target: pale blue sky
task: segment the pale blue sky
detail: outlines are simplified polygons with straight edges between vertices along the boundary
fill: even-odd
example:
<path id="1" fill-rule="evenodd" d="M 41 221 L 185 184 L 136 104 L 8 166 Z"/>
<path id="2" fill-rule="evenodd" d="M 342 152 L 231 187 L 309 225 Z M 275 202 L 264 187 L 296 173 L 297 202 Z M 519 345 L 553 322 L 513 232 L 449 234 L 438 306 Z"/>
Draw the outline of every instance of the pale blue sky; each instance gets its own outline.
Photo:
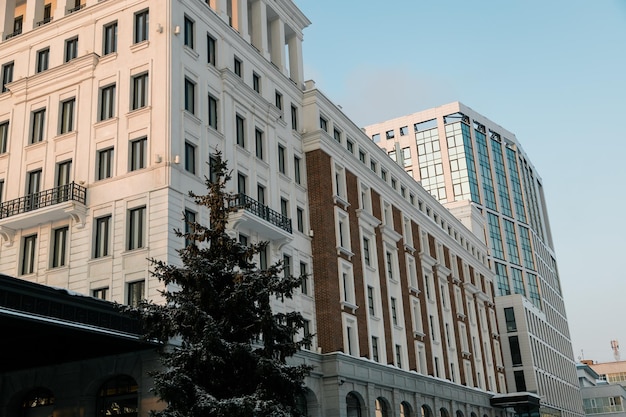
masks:
<path id="1" fill-rule="evenodd" d="M 618 339 L 624 345 L 622 358 L 626 360 L 626 201 L 626 130 L 623 126 L 626 121 L 626 0 L 529 0 L 523 1 L 399 0 L 395 1 L 315 0 L 294 0 L 313 23 L 304 32 L 305 79 L 310 79 L 358 125 L 363 126 L 455 101 L 460 101 L 515 134 L 543 179 L 575 355 L 602 362 L 614 360 L 609 340 Z"/>

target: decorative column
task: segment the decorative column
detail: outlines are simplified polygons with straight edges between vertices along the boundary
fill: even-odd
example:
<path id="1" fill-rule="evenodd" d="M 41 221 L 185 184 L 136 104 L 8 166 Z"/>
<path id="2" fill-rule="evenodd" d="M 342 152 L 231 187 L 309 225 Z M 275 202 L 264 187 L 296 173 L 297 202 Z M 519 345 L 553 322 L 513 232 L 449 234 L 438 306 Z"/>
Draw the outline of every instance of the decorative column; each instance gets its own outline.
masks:
<path id="1" fill-rule="evenodd" d="M 14 25 L 16 0 L 4 0 L 4 6 L 0 6 L 0 42 L 4 41 L 7 35 L 12 34 Z"/>
<path id="2" fill-rule="evenodd" d="M 289 77 L 301 88 L 303 88 L 304 77 L 303 68 L 302 61 L 303 63 L 302 50 L 302 40 L 298 35 L 293 35 L 288 39 L 289 61 L 289 71 L 290 69 Z"/>
<path id="3" fill-rule="evenodd" d="M 251 10 L 252 14 L 251 18 L 252 24 L 252 45 L 256 47 L 265 58 L 269 60 L 268 44 L 267 17 L 266 4 L 261 0 L 255 0 L 252 4 Z"/>
<path id="4" fill-rule="evenodd" d="M 284 55 L 285 43 L 285 37 L 284 22 L 279 18 L 275 18 L 270 24 L 271 47 L 270 54 L 271 62 L 278 67 L 281 72 L 287 75 L 286 72 Z"/>

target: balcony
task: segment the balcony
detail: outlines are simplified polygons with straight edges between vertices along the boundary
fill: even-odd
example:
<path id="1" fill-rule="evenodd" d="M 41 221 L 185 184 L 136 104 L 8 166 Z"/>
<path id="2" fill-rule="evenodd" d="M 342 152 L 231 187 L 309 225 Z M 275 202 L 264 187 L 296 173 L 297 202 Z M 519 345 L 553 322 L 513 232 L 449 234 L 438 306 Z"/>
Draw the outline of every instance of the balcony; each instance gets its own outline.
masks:
<path id="1" fill-rule="evenodd" d="M 67 10 L 67 14 L 70 14 L 78 11 L 84 8 L 85 6 L 85 4 L 80 4 L 72 8 Z"/>
<path id="2" fill-rule="evenodd" d="M 84 225 L 84 221 L 86 213 L 86 188 L 73 182 L 72 183 L 45 190 L 1 203 L 0 208 L 0 234 L 7 243 L 12 243 L 15 230 L 34 226 L 43 223 L 60 220 L 69 217 L 80 225 Z"/>
<path id="3" fill-rule="evenodd" d="M 42 26 L 52 21 L 53 19 L 53 17 L 47 17 L 42 20 L 36 23 L 36 25 L 37 27 Z"/>
<path id="4" fill-rule="evenodd" d="M 239 210 L 232 214 L 230 219 L 234 225 L 240 222 L 245 221 L 248 227 L 270 240 L 291 240 L 292 236 L 292 223 L 291 219 L 275 211 L 256 200 L 242 193 L 235 195 L 228 205 Z"/>
<path id="5" fill-rule="evenodd" d="M 19 29 L 5 36 L 5 40 L 7 40 L 17 36 L 21 34 L 22 34 L 22 29 Z"/>

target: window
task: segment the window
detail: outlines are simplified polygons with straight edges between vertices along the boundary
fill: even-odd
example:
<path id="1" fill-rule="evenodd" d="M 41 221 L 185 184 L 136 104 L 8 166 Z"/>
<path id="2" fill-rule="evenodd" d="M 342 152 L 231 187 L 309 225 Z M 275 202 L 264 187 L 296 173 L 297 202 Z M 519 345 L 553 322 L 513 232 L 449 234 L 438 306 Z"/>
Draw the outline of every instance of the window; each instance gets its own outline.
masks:
<path id="1" fill-rule="evenodd" d="M 132 250 L 144 247 L 145 213 L 146 209 L 145 205 L 144 207 L 133 208 L 128 211 L 128 230 L 127 249 Z"/>
<path id="2" fill-rule="evenodd" d="M 522 358 L 518 336 L 509 336 L 509 344 L 512 363 L 513 366 L 522 366 Z"/>
<path id="3" fill-rule="evenodd" d="M 245 175 L 241 173 L 238 173 L 237 179 L 238 193 L 241 194 L 246 194 L 246 188 L 247 179 Z"/>
<path id="4" fill-rule="evenodd" d="M 109 288 L 107 287 L 102 287 L 104 288 L 100 288 L 92 290 L 92 297 L 103 300 L 107 300 L 108 292 Z"/>
<path id="5" fill-rule="evenodd" d="M 286 161 L 285 159 L 286 149 L 283 145 L 278 145 L 278 164 L 279 172 L 283 174 L 286 174 Z"/>
<path id="6" fill-rule="evenodd" d="M 296 106 L 292 105 L 291 106 L 291 122 L 292 130 L 298 130 L 298 109 Z"/>
<path id="7" fill-rule="evenodd" d="M 236 115 L 236 144 L 242 147 L 245 148 L 245 119 L 238 115 Z"/>
<path id="8" fill-rule="evenodd" d="M 281 198 L 280 202 L 281 214 L 281 215 L 285 217 L 289 217 L 289 203 L 287 199 Z"/>
<path id="9" fill-rule="evenodd" d="M 261 91 L 261 78 L 257 73 L 253 72 L 253 89 L 258 93 L 262 92 Z"/>
<path id="10" fill-rule="evenodd" d="M 346 143 L 346 148 L 350 153 L 354 153 L 354 142 L 350 141 L 352 140 L 347 140 Z"/>
<path id="11" fill-rule="evenodd" d="M 67 201 L 70 195 L 70 191 L 68 187 L 71 182 L 71 174 L 72 160 L 66 160 L 57 164 L 56 169 L 56 184 L 55 184 L 57 188 L 55 196 L 58 202 Z"/>
<path id="12" fill-rule="evenodd" d="M 298 156 L 294 156 L 294 179 L 297 184 L 302 184 L 301 169 L 301 160 Z"/>
<path id="13" fill-rule="evenodd" d="M 196 174 L 196 147 L 192 144 L 188 142 L 185 142 L 185 170 L 193 174 Z"/>
<path id="14" fill-rule="evenodd" d="M 184 106 L 185 110 L 195 115 L 195 92 L 196 84 L 188 78 L 185 78 L 184 87 Z"/>
<path id="15" fill-rule="evenodd" d="M 328 130 L 328 121 L 324 117 L 320 116 L 320 128 L 325 131 L 327 132 Z"/>
<path id="16" fill-rule="evenodd" d="M 34 272 L 35 262 L 35 255 L 37 236 L 36 234 L 24 237 L 22 243 L 21 275 L 30 274 Z"/>
<path id="17" fill-rule="evenodd" d="M 404 127 L 400 127 L 399 132 L 400 130 L 400 136 L 406 136 L 408 133 L 408 126 L 402 126 Z"/>
<path id="18" fill-rule="evenodd" d="M 400 345 L 396 344 L 395 347 L 396 361 L 396 365 L 398 368 L 402 368 L 402 350 Z"/>
<path id="19" fill-rule="evenodd" d="M 310 322 L 309 320 L 303 320 L 303 332 L 304 338 L 311 338 Z M 303 348 L 309 350 L 311 349 L 311 342 L 309 341 L 303 345 Z M 306 415 L 306 412 L 305 414 L 302 415 Z M 306 408 L 303 409 L 306 410 Z"/>
<path id="20" fill-rule="evenodd" d="M 141 280 L 143 281 L 138 281 L 127 284 L 127 304 L 134 307 L 137 307 L 141 301 L 145 298 L 144 294 L 145 288 L 145 281 Z"/>
<path id="21" fill-rule="evenodd" d="M 148 9 L 138 12 L 134 16 L 134 43 L 139 43 L 148 40 L 149 13 Z"/>
<path id="22" fill-rule="evenodd" d="M 64 266 L 66 263 L 66 259 L 67 237 L 69 229 L 67 226 L 53 230 L 52 254 L 51 265 L 54 268 Z"/>
<path id="23" fill-rule="evenodd" d="M 283 108 L 283 96 L 280 92 L 276 91 L 275 94 L 275 105 L 278 109 L 282 110 Z M 282 116 L 281 117 L 282 119 Z"/>
<path id="24" fill-rule="evenodd" d="M 504 309 L 504 312 L 507 329 L 507 332 L 513 332 L 517 331 L 516 321 L 513 307 L 509 307 Z"/>
<path id="25" fill-rule="evenodd" d="M 32 113 L 32 126 L 31 131 L 30 144 L 37 143 L 43 141 L 44 137 L 45 123 L 45 118 L 46 108 L 37 110 Z"/>
<path id="26" fill-rule="evenodd" d="M 234 57 L 234 72 L 237 76 L 242 77 L 242 61 L 236 57 Z"/>
<path id="27" fill-rule="evenodd" d="M 263 160 L 263 150 L 264 146 L 263 139 L 263 132 L 257 128 L 256 130 L 255 128 L 255 147 L 256 157 L 262 160 Z"/>
<path id="28" fill-rule="evenodd" d="M 115 96 L 116 86 L 115 84 L 111 84 L 100 89 L 100 109 L 99 120 L 101 121 L 109 119 L 115 116 Z"/>
<path id="29" fill-rule="evenodd" d="M 218 130 L 218 100 L 210 94 L 208 97 L 208 123 L 211 128 Z"/>
<path id="30" fill-rule="evenodd" d="M 186 15 L 184 18 L 184 45 L 194 50 L 195 29 L 194 31 L 195 22 L 188 17 Z"/>
<path id="31" fill-rule="evenodd" d="M 365 152 L 364 152 L 360 150 L 359 151 L 359 160 L 363 163 L 365 163 L 366 157 L 366 156 Z"/>
<path id="32" fill-rule="evenodd" d="M 216 66 L 217 46 L 217 41 L 214 37 L 207 33 L 207 63 L 213 66 Z"/>
<path id="33" fill-rule="evenodd" d="M 38 208 L 39 202 L 39 194 L 41 182 L 42 172 L 41 168 L 27 173 L 26 195 L 29 197 L 25 200 L 25 205 L 28 210 L 32 210 Z"/>
<path id="34" fill-rule="evenodd" d="M 146 137 L 130 141 L 130 154 L 129 171 L 133 171 L 145 168 L 146 164 L 146 155 L 147 139 Z"/>
<path id="35" fill-rule="evenodd" d="M 9 125 L 9 121 L 3 121 L 5 122 L 0 122 L 0 154 L 5 153 L 7 152 L 8 142 Z"/>
<path id="36" fill-rule="evenodd" d="M 366 266 L 370 266 L 371 264 L 370 254 L 369 239 L 364 237 L 363 240 L 363 251 L 364 261 Z"/>
<path id="37" fill-rule="evenodd" d="M 379 354 L 378 341 L 378 337 L 372 336 L 371 341 L 372 339 L 372 359 L 377 362 L 379 362 Z"/>
<path id="38" fill-rule="evenodd" d="M 109 244 L 110 238 L 111 214 L 106 216 L 100 217 L 95 219 L 95 226 L 94 234 L 95 238 L 94 245 L 94 258 L 98 258 L 108 256 L 110 252 Z"/>
<path id="39" fill-rule="evenodd" d="M 380 133 L 377 133 L 372 135 L 372 141 L 376 143 L 380 142 Z"/>
<path id="40" fill-rule="evenodd" d="M 525 380 L 524 372 L 525 371 L 522 370 L 518 371 L 514 371 L 514 378 L 516 387 L 516 391 L 520 392 L 524 392 L 527 390 Z"/>
<path id="41" fill-rule="evenodd" d="M 195 232 L 196 217 L 196 213 L 188 209 L 184 209 L 184 221 L 185 225 L 184 230 L 186 235 L 188 236 Z M 194 244 L 194 239 L 190 239 L 189 237 L 185 237 L 185 247 L 189 246 Z"/>
<path id="42" fill-rule="evenodd" d="M 267 246 L 264 246 L 259 249 L 259 268 L 262 270 L 266 270 L 267 268 L 268 263 L 267 258 L 268 260 L 267 253 Z"/>
<path id="43" fill-rule="evenodd" d="M 100 180 L 112 177 L 113 157 L 114 153 L 114 149 L 113 147 L 97 151 L 97 172 L 96 179 Z"/>
<path id="44" fill-rule="evenodd" d="M 374 289 L 372 286 L 368 286 L 367 289 L 368 305 L 368 309 L 370 316 L 374 317 L 375 315 L 374 291 Z"/>
<path id="45" fill-rule="evenodd" d="M 300 286 L 302 294 L 307 295 L 309 294 L 309 281 L 308 283 L 309 276 L 308 278 L 307 264 L 303 262 L 300 262 L 300 274 L 301 286 Z"/>
<path id="46" fill-rule="evenodd" d="M 386 131 L 386 138 L 387 140 L 392 139 L 395 137 L 394 131 L 392 130 L 388 130 L 390 131 Z"/>
<path id="47" fill-rule="evenodd" d="M 118 25 L 117 21 L 104 25 L 103 30 L 103 56 L 105 56 L 117 52 L 117 35 Z"/>
<path id="48" fill-rule="evenodd" d="M 291 256 L 284 254 L 283 255 L 283 274 L 284 278 L 290 278 L 291 276 Z"/>
<path id="49" fill-rule="evenodd" d="M 392 297 L 391 298 L 391 304 L 392 322 L 394 326 L 397 326 L 398 324 L 397 309 L 397 303 L 396 298 Z"/>
<path id="50" fill-rule="evenodd" d="M 339 143 L 341 143 L 341 131 L 337 130 L 339 129 L 334 129 L 333 134 L 334 139 Z"/>
<path id="51" fill-rule="evenodd" d="M 77 58 L 78 44 L 78 37 L 74 37 L 65 41 L 65 49 L 64 62 L 68 62 L 73 59 Z"/>
<path id="52" fill-rule="evenodd" d="M 74 116 L 75 98 L 71 98 L 71 99 L 61 102 L 61 108 L 59 132 L 60 134 L 64 134 L 70 132 L 74 130 L 73 122 Z"/>
<path id="53" fill-rule="evenodd" d="M 211 183 L 214 183 L 218 181 L 217 172 L 217 166 L 218 162 L 216 157 L 213 154 L 209 156 L 209 179 Z"/>
<path id="54" fill-rule="evenodd" d="M 14 62 L 9 62 L 11 63 L 4 64 L 2 67 L 2 72 L 1 76 L 2 78 L 1 83 L 1 88 L 0 93 L 4 93 L 4 92 L 8 91 L 6 84 L 7 84 L 13 81 Z"/>
<path id="55" fill-rule="evenodd" d="M 304 211 L 301 207 L 297 207 L 296 217 L 297 221 L 297 230 L 302 233 L 304 233 Z"/>
<path id="56" fill-rule="evenodd" d="M 148 73 L 144 73 L 134 76 L 132 79 L 132 95 L 131 110 L 134 110 L 145 107 L 147 105 L 148 93 Z"/>
<path id="57" fill-rule="evenodd" d="M 37 52 L 36 69 L 36 73 L 39 73 L 44 71 L 48 69 L 49 63 L 49 48 L 44 49 Z"/>

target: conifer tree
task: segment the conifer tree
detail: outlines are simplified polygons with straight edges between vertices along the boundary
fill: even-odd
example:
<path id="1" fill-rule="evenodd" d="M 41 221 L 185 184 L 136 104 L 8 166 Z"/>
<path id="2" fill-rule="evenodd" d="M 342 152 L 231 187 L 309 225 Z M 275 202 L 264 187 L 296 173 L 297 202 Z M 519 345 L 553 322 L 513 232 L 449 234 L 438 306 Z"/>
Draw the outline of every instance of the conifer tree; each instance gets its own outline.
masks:
<path id="1" fill-rule="evenodd" d="M 290 298 L 300 283 L 300 277 L 283 276 L 281 262 L 262 270 L 253 261 L 253 256 L 267 246 L 267 242 L 245 245 L 227 234 L 228 215 L 239 208 L 232 206 L 233 196 L 224 190 L 230 178 L 226 163 L 218 153 L 211 163 L 212 176 L 204 180 L 209 192 L 205 195 L 190 194 L 196 203 L 209 209 L 210 215 L 209 227 L 186 218 L 189 232 L 175 231 L 176 235 L 185 238 L 187 246 L 179 250 L 182 266 L 169 265 L 162 261 L 152 259 L 153 273 L 164 285 L 164 305 L 145 301 L 135 310 L 140 316 L 145 329 L 145 337 L 162 342 L 161 357 L 163 369 L 154 373 L 155 394 L 168 405 L 152 415 L 161 417 L 301 416 L 296 407 L 296 397 L 304 392 L 304 378 L 311 370 L 307 365 L 287 365 L 286 360 L 310 342 L 310 335 L 295 341 L 305 322 L 299 312 L 278 313 L 271 310 L 272 299 Z"/>

